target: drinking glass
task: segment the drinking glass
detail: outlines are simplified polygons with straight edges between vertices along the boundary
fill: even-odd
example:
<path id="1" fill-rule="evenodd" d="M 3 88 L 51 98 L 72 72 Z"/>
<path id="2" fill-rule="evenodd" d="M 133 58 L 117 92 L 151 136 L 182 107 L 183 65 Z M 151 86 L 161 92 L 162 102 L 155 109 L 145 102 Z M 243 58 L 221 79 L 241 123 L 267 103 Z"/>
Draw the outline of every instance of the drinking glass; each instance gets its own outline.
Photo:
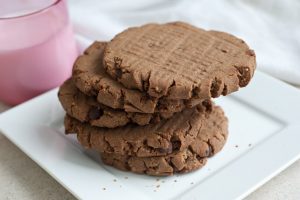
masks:
<path id="1" fill-rule="evenodd" d="M 0 95 L 0 100 L 11 105 L 15 105 L 42 93 L 59 85 L 71 75 L 72 67 L 74 61 L 78 54 L 78 52 L 68 15 L 66 1 L 64 0 L 0 0 Z"/>

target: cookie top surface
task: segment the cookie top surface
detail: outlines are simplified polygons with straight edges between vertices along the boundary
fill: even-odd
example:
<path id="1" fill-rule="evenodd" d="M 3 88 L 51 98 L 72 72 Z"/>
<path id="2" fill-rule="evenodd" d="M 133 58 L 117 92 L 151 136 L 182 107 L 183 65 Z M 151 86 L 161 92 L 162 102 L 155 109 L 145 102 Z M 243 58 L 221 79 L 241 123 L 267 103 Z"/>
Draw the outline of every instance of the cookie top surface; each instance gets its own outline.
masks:
<path id="1" fill-rule="evenodd" d="M 137 90 L 128 89 L 121 84 L 111 78 L 105 71 L 102 64 L 103 53 L 107 43 L 103 42 L 94 42 L 91 46 L 86 49 L 83 55 L 79 56 L 75 62 L 72 75 L 76 87 L 85 94 L 92 96 L 97 96 L 97 101 L 100 103 L 115 109 L 122 109 L 128 112 L 155 113 L 153 112 L 179 112 L 187 107 L 191 107 L 199 103 L 200 99 L 195 99 L 187 101 L 185 100 L 169 100 L 162 98 L 157 98 L 149 96 L 147 93 L 143 93 Z"/>
<path id="2" fill-rule="evenodd" d="M 69 115 L 78 120 L 82 122 L 86 122 L 94 126 L 103 127 L 114 128 L 119 126 L 123 126 L 129 123 L 135 123 L 139 125 L 145 125 L 151 123 L 157 123 L 163 119 L 169 118 L 175 113 L 162 112 L 164 113 L 128 113 L 123 110 L 119 109 L 113 109 L 98 102 L 95 97 L 86 95 L 81 92 L 75 85 L 72 79 L 67 79 L 60 88 L 58 94 L 59 99 L 64 109 Z M 206 105 L 209 110 L 210 103 L 208 102 L 202 106 Z"/>
<path id="3" fill-rule="evenodd" d="M 198 152 L 199 155 L 208 156 L 215 152 L 219 151 L 218 141 L 224 141 L 227 136 L 227 120 L 221 108 L 216 106 L 213 106 L 211 111 L 198 110 L 198 107 L 187 109 L 180 113 L 175 114 L 172 118 L 162 121 L 157 124 L 151 124 L 144 126 L 129 125 L 119 128 L 110 129 L 93 127 L 87 124 L 82 123 L 68 116 L 65 119 L 65 123 L 66 133 L 77 133 L 77 137 L 80 143 L 87 148 L 91 148 L 103 153 L 112 153 L 139 157 L 162 156 L 170 154 L 187 148 L 194 149 L 193 151 Z"/>
<path id="4" fill-rule="evenodd" d="M 104 66 L 107 72 L 116 80 L 123 84 L 125 87 L 142 91 L 146 91 L 151 97 L 165 97 L 171 99 L 210 98 L 231 93 L 248 84 L 254 73 L 256 66 L 255 52 L 251 50 L 244 41 L 234 36 L 227 33 L 215 31 L 207 31 L 182 22 L 174 22 L 165 24 L 148 24 L 140 27 L 130 28 L 115 36 L 107 45 L 104 55 Z"/>

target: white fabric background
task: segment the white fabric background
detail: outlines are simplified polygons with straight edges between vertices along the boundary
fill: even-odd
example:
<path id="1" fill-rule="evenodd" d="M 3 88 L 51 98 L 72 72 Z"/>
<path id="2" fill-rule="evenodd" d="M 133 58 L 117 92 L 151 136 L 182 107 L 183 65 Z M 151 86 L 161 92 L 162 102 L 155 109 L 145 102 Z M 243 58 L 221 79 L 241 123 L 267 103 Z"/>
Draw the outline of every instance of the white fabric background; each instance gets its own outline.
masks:
<path id="1" fill-rule="evenodd" d="M 149 22 L 165 22 L 179 20 L 189 22 L 194 25 L 207 29 L 215 29 L 229 32 L 244 39 L 256 52 L 258 65 L 259 69 L 285 81 L 289 82 L 293 84 L 300 85 L 300 1 L 296 0 L 226 0 L 222 1 L 198 0 L 111 0 L 107 1 L 103 0 L 68 0 L 71 19 L 74 25 L 74 29 L 79 38 L 84 45 L 88 45 L 93 40 L 109 40 L 117 33 L 129 26 L 134 26 L 143 24 Z"/>

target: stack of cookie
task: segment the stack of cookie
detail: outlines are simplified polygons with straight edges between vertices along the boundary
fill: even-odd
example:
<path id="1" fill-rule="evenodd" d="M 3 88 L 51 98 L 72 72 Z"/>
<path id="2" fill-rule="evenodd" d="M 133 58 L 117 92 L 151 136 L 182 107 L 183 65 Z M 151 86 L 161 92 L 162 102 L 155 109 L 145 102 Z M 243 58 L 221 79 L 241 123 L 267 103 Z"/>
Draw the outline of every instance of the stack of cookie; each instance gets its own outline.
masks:
<path id="1" fill-rule="evenodd" d="M 214 31 L 206 31 L 182 22 L 163 24 L 148 24 L 140 27 L 130 28 L 117 35 L 109 42 L 95 42 L 75 61 L 72 77 L 61 86 L 59 92 L 59 98 L 63 107 L 66 111 L 65 124 L 66 133 L 76 133 L 79 143 L 85 147 L 100 152 L 103 162 L 119 169 L 152 175 L 170 175 L 177 173 L 189 172 L 202 167 L 206 163 L 207 159 L 221 150 L 226 141 L 228 133 L 228 122 L 222 109 L 214 104 L 211 99 L 223 95 L 231 93 L 248 84 L 253 75 L 256 66 L 255 55 L 244 41 L 226 33 Z"/>

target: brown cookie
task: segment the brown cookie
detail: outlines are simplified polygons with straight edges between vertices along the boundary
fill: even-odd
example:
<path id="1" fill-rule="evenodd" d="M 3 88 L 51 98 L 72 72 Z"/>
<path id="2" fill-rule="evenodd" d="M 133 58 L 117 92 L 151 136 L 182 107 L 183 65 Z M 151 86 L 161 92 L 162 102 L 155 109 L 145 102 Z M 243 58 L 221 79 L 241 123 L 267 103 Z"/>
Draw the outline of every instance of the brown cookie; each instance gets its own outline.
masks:
<path id="1" fill-rule="evenodd" d="M 184 100 L 167 100 L 163 98 L 159 99 L 148 95 L 137 90 L 131 90 L 126 88 L 121 84 L 111 78 L 105 71 L 102 64 L 103 53 L 107 43 L 103 42 L 94 42 L 84 53 L 83 55 L 79 56 L 74 65 L 73 70 L 73 79 L 77 87 L 84 93 L 91 96 L 97 96 L 98 102 L 115 109 L 122 109 L 128 112 L 155 113 L 153 112 L 179 112 L 188 107 L 191 107 L 200 103 L 200 99 Z"/>
<path id="2" fill-rule="evenodd" d="M 219 152 L 222 149 L 226 142 L 228 133 L 227 120 L 223 113 L 220 111 L 213 111 L 207 119 L 203 124 L 197 138 L 195 140 L 188 148 L 182 151 L 173 153 L 167 156 L 149 157 L 144 158 L 125 155 L 116 154 L 108 153 L 102 153 L 101 155 L 103 162 L 107 164 L 115 167 L 122 170 L 151 175 L 160 176 L 171 175 L 175 173 L 183 173 L 190 172 L 194 170 L 198 169 L 205 165 L 207 158 L 212 156 Z"/>
<path id="3" fill-rule="evenodd" d="M 182 22 L 174 22 L 165 24 L 148 24 L 140 27 L 130 28 L 115 36 L 107 45 L 104 54 L 104 66 L 108 74 L 128 88 L 147 92 L 151 97 L 165 97 L 169 99 L 181 99 L 202 98 L 207 99 L 231 93 L 248 84 L 254 73 L 256 66 L 256 60 L 254 51 L 250 49 L 244 41 L 224 32 L 212 31 L 207 31 Z"/>
<path id="4" fill-rule="evenodd" d="M 185 173 L 193 171 L 200 168 L 206 164 L 207 158 L 202 158 L 188 149 L 183 150 L 183 151 L 171 154 L 167 156 L 149 157 L 145 157 L 145 158 L 129 156 L 116 154 L 102 153 L 101 154 L 102 161 L 106 164 L 114 167 L 121 170 L 126 171 L 130 171 L 135 173 L 152 175 L 153 176 L 167 176 L 172 175 L 175 173 Z"/>
<path id="5" fill-rule="evenodd" d="M 183 112 L 175 114 L 172 118 L 162 121 L 157 124 L 151 124 L 144 126 L 128 125 L 121 128 L 110 129 L 93 127 L 87 124 L 82 123 L 68 116 L 65 119 L 65 125 L 66 133 L 77 133 L 77 137 L 79 141 L 84 147 L 93 149 L 103 153 L 112 153 L 140 157 L 163 156 L 189 148 L 196 152 L 203 153 L 208 156 L 212 154 L 212 152 L 216 152 L 220 149 L 217 144 L 219 140 L 226 138 L 227 134 L 223 135 L 222 131 L 227 133 L 227 120 L 221 108 L 219 107 L 213 106 L 211 111 L 203 110 L 203 106 L 199 107 L 198 106 L 193 108 L 184 110 Z"/>
<path id="6" fill-rule="evenodd" d="M 157 113 L 128 113 L 123 110 L 119 110 L 113 109 L 102 104 L 98 102 L 94 97 L 85 95 L 80 91 L 76 88 L 72 79 L 68 79 L 60 88 L 58 94 L 59 99 L 64 109 L 69 115 L 78 120 L 82 122 L 87 122 L 92 125 L 95 126 L 113 128 L 120 126 L 123 126 L 129 123 L 135 123 L 139 125 L 145 125 L 151 123 L 157 123 L 163 119 L 170 118 L 174 113 L 165 112 Z M 210 104 L 208 100 L 202 104 L 209 109 Z"/>

